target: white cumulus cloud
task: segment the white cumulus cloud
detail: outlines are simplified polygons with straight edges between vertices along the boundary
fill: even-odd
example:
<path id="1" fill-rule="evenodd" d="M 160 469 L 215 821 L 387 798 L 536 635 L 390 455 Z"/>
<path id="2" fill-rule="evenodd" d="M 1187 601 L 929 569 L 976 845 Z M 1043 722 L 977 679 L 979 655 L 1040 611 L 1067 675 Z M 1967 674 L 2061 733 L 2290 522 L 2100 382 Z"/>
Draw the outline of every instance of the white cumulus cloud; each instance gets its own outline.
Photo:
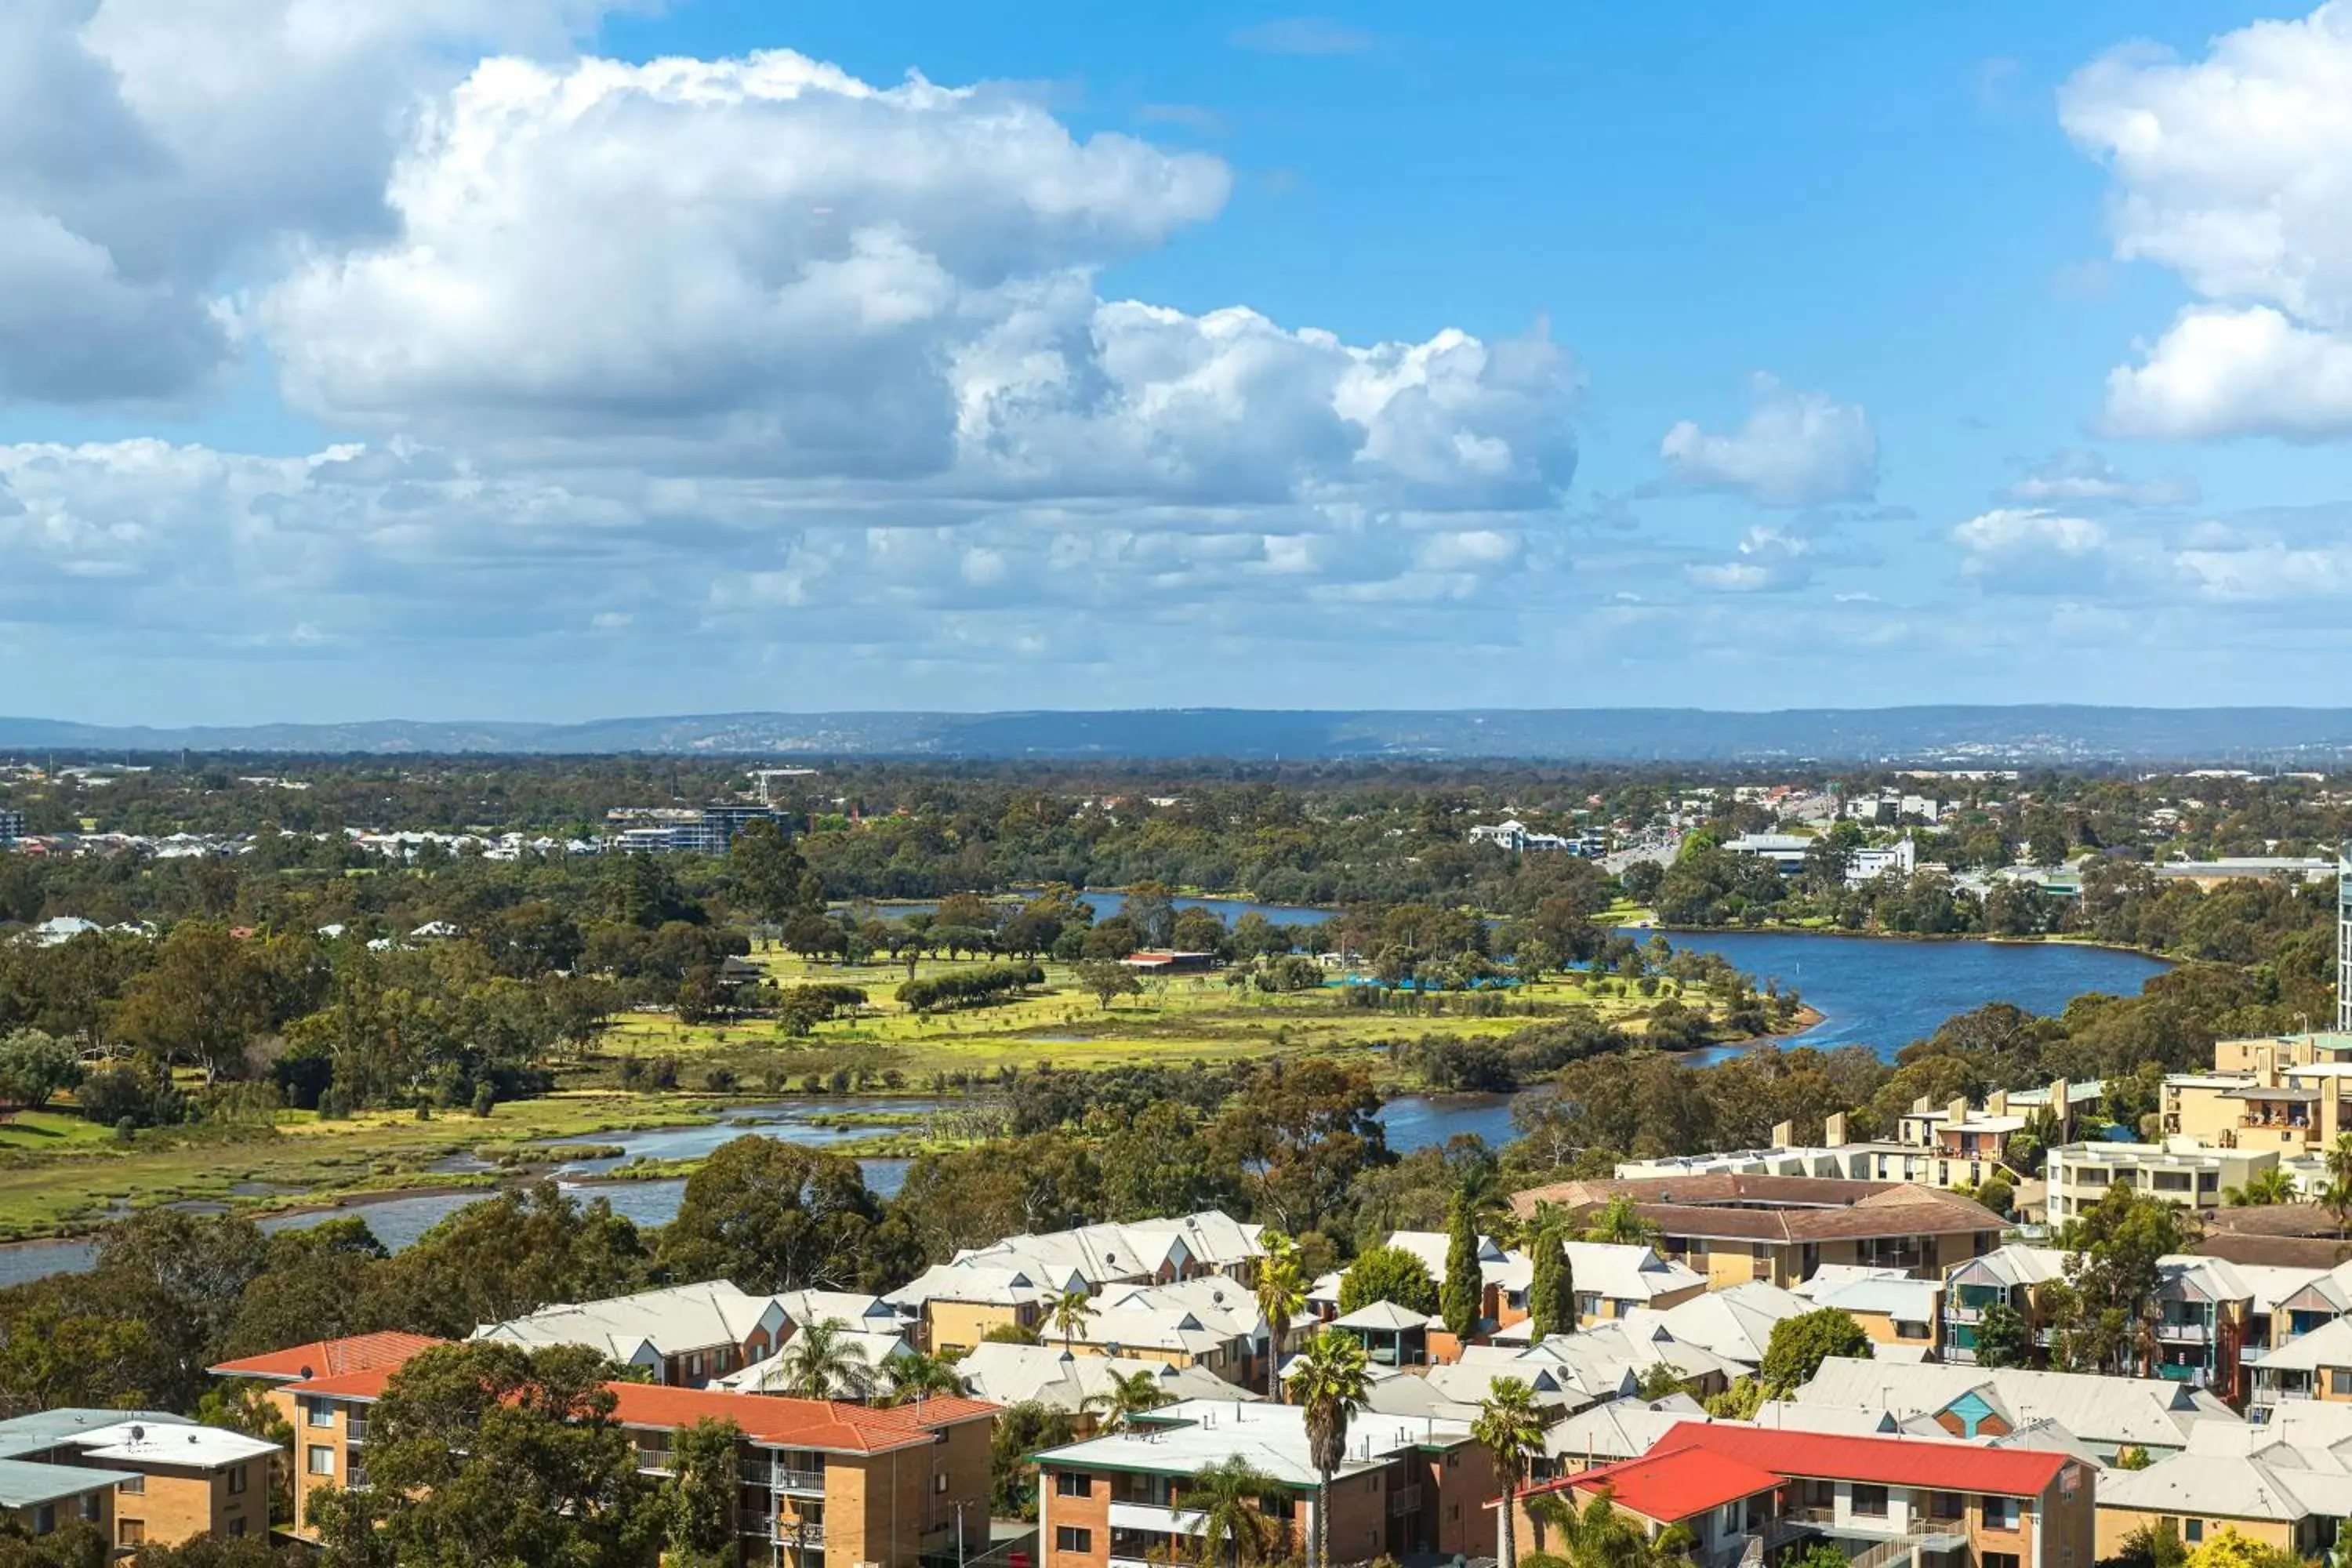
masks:
<path id="1" fill-rule="evenodd" d="M 2107 163 L 2115 180 L 2110 221 L 2118 258 L 2150 259 L 2173 269 L 2208 302 L 2183 311 L 2137 366 L 2119 366 L 2109 378 L 2105 423 L 2121 436 L 2191 438 L 2270 434 L 2304 441 L 2352 434 L 2352 5 L 2334 0 L 2301 19 L 2260 21 L 2214 39 L 2202 58 L 2189 62 L 2138 47 L 2121 49 L 2084 68 L 2061 89 L 2060 118 L 2074 142 Z"/>
<path id="2" fill-rule="evenodd" d="M 1727 434 L 1707 434 L 1692 420 L 1680 421 L 1666 432 L 1659 448 L 1673 483 L 1684 489 L 1729 490 L 1771 507 L 1802 507 L 1868 500 L 1876 489 L 1877 439 L 1863 407 L 1836 403 L 1825 395 L 1789 388 L 1769 375 L 1758 374 L 1751 383 L 1752 408 L 1740 428 Z"/>

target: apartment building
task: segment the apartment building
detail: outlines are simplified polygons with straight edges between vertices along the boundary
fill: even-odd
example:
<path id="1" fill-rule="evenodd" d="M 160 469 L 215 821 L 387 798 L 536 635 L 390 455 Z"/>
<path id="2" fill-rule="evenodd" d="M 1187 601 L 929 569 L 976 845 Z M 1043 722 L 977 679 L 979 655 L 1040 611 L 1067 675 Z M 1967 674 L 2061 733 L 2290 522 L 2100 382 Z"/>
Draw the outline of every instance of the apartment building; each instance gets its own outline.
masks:
<path id="1" fill-rule="evenodd" d="M 1268 1508 L 1288 1536 L 1284 1555 L 1300 1555 L 1314 1536 L 1318 1478 L 1310 1458 L 1302 1409 L 1293 1405 L 1192 1400 L 1148 1413 L 1127 1430 L 1040 1453 L 1040 1568 L 1144 1568 L 1145 1563 L 1194 1560 L 1201 1521 L 1181 1506 L 1192 1475 L 1208 1466 L 1238 1456 L 1279 1484 L 1282 1498 Z M 1367 1412 L 1350 1422 L 1347 1457 L 1329 1487 L 1329 1545 L 1335 1563 L 1422 1554 L 1482 1556 L 1495 1552 L 1496 1521 L 1488 1504 L 1496 1490 L 1491 1464 L 1465 1423 Z"/>
<path id="2" fill-rule="evenodd" d="M 1714 1289 L 1756 1279 L 1791 1289 L 1832 1263 L 1901 1269 L 1923 1279 L 1940 1279 L 1951 1265 L 1998 1247 L 2003 1222 L 1984 1206 L 1950 1192 L 1900 1183 L 1745 1174 L 1711 1174 L 1683 1177 L 1564 1183 L 1515 1194 L 1513 1206 L 1524 1217 L 1543 1201 L 1561 1205 L 1576 1218 L 1595 1214 L 1613 1197 L 1627 1197 L 1656 1233 L 1663 1256 L 1700 1272 Z"/>
<path id="3" fill-rule="evenodd" d="M 931 1266 L 919 1277 L 883 1298 L 912 1321 L 919 1346 L 935 1356 L 969 1351 L 985 1342 L 992 1329 L 1037 1332 L 1044 1324 L 1047 1304 L 1073 1289 L 1087 1289 L 1084 1277 L 1074 1269 L 1055 1275 L 1036 1267 L 950 1263 Z"/>
<path id="4" fill-rule="evenodd" d="M 2216 1048 L 2217 1058 L 2251 1060 L 2246 1070 L 2168 1075 L 2163 1082 L 2160 1109 L 2162 1133 L 2168 1139 L 2181 1136 L 2213 1148 L 2266 1150 L 2290 1156 L 2327 1147 L 2344 1131 L 2352 1130 L 2352 1061 L 2333 1058 L 2305 1062 L 2280 1059 L 2283 1047 L 2272 1042 L 2241 1043 L 2237 1053 Z M 2284 1055 L 2302 1055 L 2290 1041 Z"/>
<path id="5" fill-rule="evenodd" d="M 967 1398 L 943 1397 L 887 1408 L 640 1383 L 613 1383 L 616 1419 L 636 1444 L 643 1471 L 665 1475 L 677 1432 L 703 1419 L 731 1422 L 745 1434 L 739 1467 L 744 1489 L 740 1518 L 754 1559 L 793 1568 L 823 1568 L 829 1550 L 839 1562 L 916 1568 L 922 1554 L 953 1552 L 961 1528 L 967 1541 L 985 1541 L 991 1440 L 997 1406 Z M 295 1471 L 295 1534 L 308 1533 L 310 1500 L 322 1487 L 363 1488 L 370 1415 L 397 1367 L 379 1364 L 367 1370 L 287 1384 L 271 1394 L 294 1424 L 300 1458 Z"/>
<path id="6" fill-rule="evenodd" d="M 2064 1224 L 2104 1199 L 2111 1186 L 2120 1186 L 2205 1212 L 2222 1207 L 2229 1189 L 2239 1188 L 2280 1163 L 2279 1151 L 2203 1143 L 2183 1134 L 2158 1143 L 2092 1142 L 2054 1147 L 2048 1152 L 2045 1166 L 2047 1219 L 2053 1226 Z"/>
<path id="7" fill-rule="evenodd" d="M 0 1421 L 0 1497 L 26 1500 L 0 1506 L 20 1511 L 28 1529 L 45 1534 L 75 1518 L 102 1530 L 118 1549 L 128 1551 L 148 1543 L 175 1545 L 206 1532 L 226 1539 L 268 1533 L 270 1461 L 282 1451 L 270 1442 L 161 1413 L 62 1408 Z"/>
<path id="8" fill-rule="evenodd" d="M 1557 1546 L 1533 1501 L 1559 1493 L 1580 1504 L 1605 1495 L 1614 1509 L 1655 1535 L 1678 1525 L 1691 1533 L 1690 1557 L 1702 1568 L 1727 1568 L 1750 1557 L 1761 1560 L 1811 1541 L 1827 1542 L 1884 1568 L 1908 1568 L 1929 1562 L 1961 1568 L 2091 1568 L 2095 1533 L 2096 1468 L 2065 1454 L 2000 1449 L 1893 1436 L 1853 1436 L 1765 1429 L 1739 1424 L 1684 1422 L 1638 1458 L 1586 1470 L 1539 1486 L 1518 1504 L 1521 1550 L 1549 1551 Z"/>
<path id="9" fill-rule="evenodd" d="M 2294 1035 L 2241 1037 L 2217 1041 L 2214 1047 L 2214 1065 L 2217 1074 L 2252 1074 L 2272 1064 L 2283 1068 L 2329 1063 L 2352 1063 L 2352 1032 L 2319 1031 Z"/>
<path id="10" fill-rule="evenodd" d="M 784 1302 L 775 1297 L 751 1294 L 720 1280 L 652 1290 L 585 1303 L 555 1305 L 508 1321 L 477 1327 L 473 1340 L 509 1342 L 532 1350 L 552 1345 L 583 1346 L 603 1353 L 619 1365 L 642 1368 L 659 1384 L 696 1388 L 767 1357 L 789 1337 L 792 1325 Z"/>
<path id="11" fill-rule="evenodd" d="M 431 1336 L 396 1331 L 385 1331 L 308 1342 L 257 1355 L 224 1362 L 206 1368 L 213 1376 L 252 1380 L 272 1385 L 281 1385 L 320 1376 L 337 1376 L 383 1366 L 398 1366 L 421 1351 L 448 1342 Z"/>

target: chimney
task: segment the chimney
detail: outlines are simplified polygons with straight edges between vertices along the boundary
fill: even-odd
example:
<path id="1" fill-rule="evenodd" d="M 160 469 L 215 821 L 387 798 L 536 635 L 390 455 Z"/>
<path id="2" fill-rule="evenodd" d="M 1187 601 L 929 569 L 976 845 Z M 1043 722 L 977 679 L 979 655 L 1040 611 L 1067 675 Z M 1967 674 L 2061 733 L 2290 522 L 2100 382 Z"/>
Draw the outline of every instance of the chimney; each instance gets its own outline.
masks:
<path id="1" fill-rule="evenodd" d="M 1825 1117 L 1823 1138 L 1823 1147 L 1833 1149 L 1843 1147 L 1847 1141 L 1847 1112 L 1840 1111 Z"/>
<path id="2" fill-rule="evenodd" d="M 1771 1146 L 1776 1149 L 1786 1149 L 1793 1145 L 1795 1140 L 1794 1121 L 1783 1121 L 1775 1124 L 1771 1131 L 1770 1137 Z"/>

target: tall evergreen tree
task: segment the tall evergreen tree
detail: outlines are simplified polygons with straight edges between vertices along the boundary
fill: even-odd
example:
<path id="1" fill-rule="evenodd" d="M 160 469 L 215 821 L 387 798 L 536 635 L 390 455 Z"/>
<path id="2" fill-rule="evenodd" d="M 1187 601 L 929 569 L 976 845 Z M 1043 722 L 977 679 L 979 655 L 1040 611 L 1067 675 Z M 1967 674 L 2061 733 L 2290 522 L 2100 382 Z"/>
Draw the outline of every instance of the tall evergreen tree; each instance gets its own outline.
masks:
<path id="1" fill-rule="evenodd" d="M 1448 1331 L 1465 1341 L 1475 1329 L 1482 1316 L 1483 1283 L 1475 1225 L 1469 1205 L 1457 1198 L 1453 1207 L 1445 1275 L 1441 1294 L 1441 1312 Z"/>
<path id="2" fill-rule="evenodd" d="M 1533 1270 L 1528 1299 L 1531 1335 L 1538 1341 L 1549 1335 L 1573 1333 L 1578 1326 L 1572 1267 L 1565 1251 L 1565 1237 L 1559 1229 L 1549 1227 L 1538 1233 L 1534 1243 Z"/>

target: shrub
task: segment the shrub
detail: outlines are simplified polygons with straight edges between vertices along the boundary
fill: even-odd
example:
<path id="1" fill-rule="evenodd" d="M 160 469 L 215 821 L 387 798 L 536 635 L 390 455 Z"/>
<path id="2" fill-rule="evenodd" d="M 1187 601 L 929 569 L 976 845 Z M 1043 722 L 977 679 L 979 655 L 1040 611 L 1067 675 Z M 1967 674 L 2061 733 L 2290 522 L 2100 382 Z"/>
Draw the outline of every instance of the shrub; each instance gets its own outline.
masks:
<path id="1" fill-rule="evenodd" d="M 1011 994 L 1027 986 L 1043 985 L 1045 977 L 1042 966 L 1032 964 L 993 964 L 908 980 L 898 987 L 896 1000 L 913 1010 L 985 1005 L 1002 1000 Z"/>
<path id="2" fill-rule="evenodd" d="M 472 1112 L 478 1118 L 487 1118 L 491 1115 L 497 1100 L 496 1090 L 490 1083 L 484 1082 L 477 1085 L 472 1100 Z"/>

